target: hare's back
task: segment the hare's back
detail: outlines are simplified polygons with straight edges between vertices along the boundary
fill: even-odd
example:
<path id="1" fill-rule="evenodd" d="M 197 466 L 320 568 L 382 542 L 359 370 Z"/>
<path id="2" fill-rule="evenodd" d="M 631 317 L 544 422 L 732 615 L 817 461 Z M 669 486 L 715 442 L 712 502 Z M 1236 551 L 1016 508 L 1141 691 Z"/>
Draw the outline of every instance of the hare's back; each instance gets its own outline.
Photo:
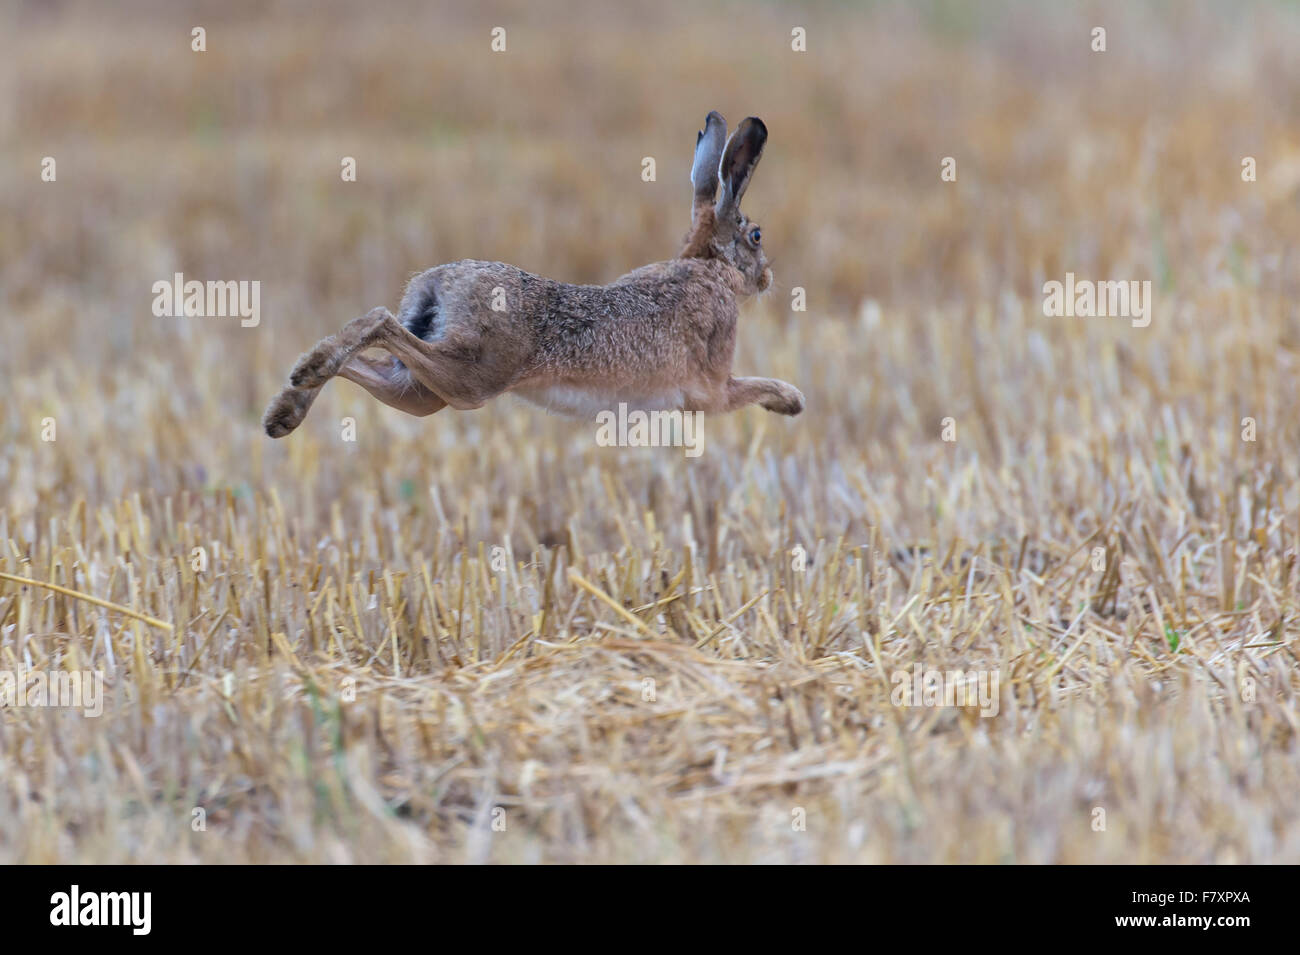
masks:
<path id="1" fill-rule="evenodd" d="M 552 281 L 505 263 L 476 260 L 463 260 L 437 266 L 416 275 L 408 284 L 399 309 L 398 319 L 415 334 L 429 342 L 444 336 L 448 323 L 473 325 L 486 330 L 489 326 L 513 321 L 517 323 L 544 307 Z"/>

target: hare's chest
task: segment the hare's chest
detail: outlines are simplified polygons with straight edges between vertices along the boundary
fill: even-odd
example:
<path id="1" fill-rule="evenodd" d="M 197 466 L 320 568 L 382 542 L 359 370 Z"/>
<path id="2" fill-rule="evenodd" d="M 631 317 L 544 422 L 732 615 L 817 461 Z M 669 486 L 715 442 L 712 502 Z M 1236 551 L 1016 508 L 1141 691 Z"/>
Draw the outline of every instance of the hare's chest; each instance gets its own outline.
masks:
<path id="1" fill-rule="evenodd" d="M 603 383 L 588 385 L 558 384 L 539 385 L 517 388 L 514 393 L 528 401 L 553 413 L 592 420 L 602 411 L 618 411 L 621 404 L 628 410 L 666 410 L 682 408 L 684 396 L 680 389 L 652 390 L 621 388 L 613 384 Z"/>

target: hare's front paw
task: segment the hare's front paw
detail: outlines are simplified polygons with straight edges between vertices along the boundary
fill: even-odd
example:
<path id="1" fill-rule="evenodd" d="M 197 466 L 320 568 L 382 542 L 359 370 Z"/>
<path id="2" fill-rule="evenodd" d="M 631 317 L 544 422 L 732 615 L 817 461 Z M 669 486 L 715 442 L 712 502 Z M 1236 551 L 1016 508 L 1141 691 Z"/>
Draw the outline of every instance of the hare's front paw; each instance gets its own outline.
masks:
<path id="1" fill-rule="evenodd" d="M 801 391 L 794 386 L 781 382 L 771 395 L 761 403 L 765 409 L 785 415 L 792 416 L 800 414 L 804 408 L 805 400 Z"/>

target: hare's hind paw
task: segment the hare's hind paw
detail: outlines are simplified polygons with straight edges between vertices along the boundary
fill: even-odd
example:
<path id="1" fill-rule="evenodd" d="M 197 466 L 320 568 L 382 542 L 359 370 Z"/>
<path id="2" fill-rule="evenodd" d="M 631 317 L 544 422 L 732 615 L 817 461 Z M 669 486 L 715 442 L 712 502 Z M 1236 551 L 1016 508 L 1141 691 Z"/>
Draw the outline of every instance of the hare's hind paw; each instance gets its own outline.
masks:
<path id="1" fill-rule="evenodd" d="M 387 308 L 380 307 L 371 310 L 367 315 L 354 319 L 346 324 L 340 332 L 324 339 L 297 360 L 289 376 L 290 383 L 294 388 L 307 389 L 321 388 L 330 378 L 336 376 L 354 354 L 373 344 L 387 322 L 394 320 Z"/>
<path id="2" fill-rule="evenodd" d="M 289 378 L 290 384 L 297 389 L 314 389 L 320 387 L 338 372 L 349 356 L 340 348 L 330 347 L 334 344 L 327 339 L 325 343 L 302 355 L 292 368 Z"/>
<path id="3" fill-rule="evenodd" d="M 263 417 L 263 426 L 267 435 L 272 438 L 280 438 L 292 432 L 301 424 L 317 394 L 317 390 L 305 390 L 291 387 L 283 389 L 270 403 Z"/>
<path id="4" fill-rule="evenodd" d="M 781 381 L 779 385 L 769 397 L 761 402 L 762 407 L 777 413 L 790 416 L 794 416 L 800 414 L 804 408 L 805 400 L 801 391 L 795 387 Z"/>

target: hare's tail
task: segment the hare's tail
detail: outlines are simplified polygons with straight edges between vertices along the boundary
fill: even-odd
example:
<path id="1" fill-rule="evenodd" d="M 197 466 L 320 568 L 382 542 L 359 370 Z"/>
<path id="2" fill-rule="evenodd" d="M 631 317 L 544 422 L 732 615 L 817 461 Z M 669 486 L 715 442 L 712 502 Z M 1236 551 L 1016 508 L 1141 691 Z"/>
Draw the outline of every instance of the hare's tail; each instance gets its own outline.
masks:
<path id="1" fill-rule="evenodd" d="M 426 341 L 431 341 L 441 336 L 442 330 L 442 321 L 441 308 L 434 291 L 426 286 L 420 290 L 415 298 L 404 306 L 400 321 L 413 335 Z"/>

